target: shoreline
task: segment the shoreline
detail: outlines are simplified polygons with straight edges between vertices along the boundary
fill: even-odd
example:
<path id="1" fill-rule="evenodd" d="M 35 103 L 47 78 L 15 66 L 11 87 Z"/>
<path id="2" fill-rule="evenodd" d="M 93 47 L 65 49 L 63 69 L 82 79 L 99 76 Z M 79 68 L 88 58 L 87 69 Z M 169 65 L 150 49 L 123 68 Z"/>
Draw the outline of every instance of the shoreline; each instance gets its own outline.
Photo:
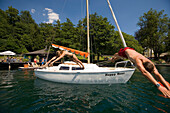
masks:
<path id="1" fill-rule="evenodd" d="M 24 67 L 24 64 L 28 64 L 25 62 L 12 62 L 10 63 L 11 69 L 18 69 L 18 67 Z M 0 62 L 0 69 L 9 69 L 9 63 L 7 62 Z M 161 66 L 170 67 L 170 64 L 155 64 L 155 66 Z M 36 64 L 41 65 L 41 63 L 38 63 Z M 59 63 L 55 63 L 55 65 L 57 64 Z"/>
<path id="2" fill-rule="evenodd" d="M 170 64 L 155 64 L 155 66 L 163 66 L 170 67 Z"/>
<path id="3" fill-rule="evenodd" d="M 9 65 L 10 65 L 10 69 L 13 70 L 15 69 L 19 69 L 19 67 L 24 67 L 24 64 L 27 64 L 27 62 L 0 62 L 0 70 L 7 69 L 9 69 Z M 57 65 L 59 63 L 54 63 L 54 65 Z M 37 64 L 40 65 L 42 64 L 38 62 Z"/>

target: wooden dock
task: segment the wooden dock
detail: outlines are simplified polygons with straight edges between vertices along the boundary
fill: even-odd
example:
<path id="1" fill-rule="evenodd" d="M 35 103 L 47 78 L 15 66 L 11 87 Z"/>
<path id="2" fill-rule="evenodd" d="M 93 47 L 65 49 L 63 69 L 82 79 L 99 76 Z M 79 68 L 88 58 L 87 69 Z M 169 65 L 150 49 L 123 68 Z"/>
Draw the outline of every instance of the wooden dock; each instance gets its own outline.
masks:
<path id="1" fill-rule="evenodd" d="M 9 65 L 11 68 L 12 69 L 18 69 L 18 67 L 22 67 L 25 66 L 23 65 L 27 63 L 23 62 L 9 62 L 11 63 L 7 62 L 0 62 L 0 70 L 6 69 L 4 70 L 9 69 Z"/>

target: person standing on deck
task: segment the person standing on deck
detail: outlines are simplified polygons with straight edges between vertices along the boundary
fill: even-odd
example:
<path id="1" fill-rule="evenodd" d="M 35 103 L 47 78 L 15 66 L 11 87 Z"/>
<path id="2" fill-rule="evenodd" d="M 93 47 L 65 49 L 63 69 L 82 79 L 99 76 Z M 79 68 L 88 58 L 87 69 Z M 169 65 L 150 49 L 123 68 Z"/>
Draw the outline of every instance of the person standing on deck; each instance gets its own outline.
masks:
<path id="1" fill-rule="evenodd" d="M 110 59 L 113 63 L 114 62 L 119 59 L 123 57 L 123 58 L 127 58 L 132 62 L 134 63 L 136 67 L 140 70 L 143 75 L 157 87 L 157 89 L 163 93 L 163 95 L 169 98 L 170 98 L 170 86 L 169 84 L 158 71 L 152 61 L 151 61 L 147 58 L 141 54 L 137 52 L 133 49 L 129 47 L 124 47 L 126 48 L 121 48 L 119 52 L 114 54 L 114 56 Z M 160 85 L 160 83 L 155 80 L 157 79 L 158 80 L 165 86 Z M 155 75 L 156 79 L 154 77 L 153 77 L 151 73 L 153 73 Z"/>

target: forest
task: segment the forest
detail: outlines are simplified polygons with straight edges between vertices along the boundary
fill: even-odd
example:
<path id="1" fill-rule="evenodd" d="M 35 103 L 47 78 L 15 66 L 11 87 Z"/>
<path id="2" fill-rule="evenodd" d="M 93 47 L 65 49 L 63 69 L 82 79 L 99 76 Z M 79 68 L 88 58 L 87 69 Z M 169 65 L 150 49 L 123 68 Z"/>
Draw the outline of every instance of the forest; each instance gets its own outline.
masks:
<path id="1" fill-rule="evenodd" d="M 9 6 L 7 10 L 4 11 L 0 9 L 0 51 L 10 50 L 15 52 L 18 54 L 22 54 L 33 51 L 43 49 L 50 46 L 52 43 L 64 46 L 83 51 L 87 52 L 87 43 L 86 34 L 87 36 L 86 30 L 87 26 L 86 17 L 79 21 L 77 25 L 74 25 L 68 17 L 66 22 L 60 23 L 60 21 L 57 21 L 53 24 L 47 23 L 43 23 L 37 24 L 31 15 L 29 11 L 22 11 L 20 12 L 16 9 L 11 6 Z M 139 17 L 139 20 L 137 24 L 139 28 L 136 32 L 134 36 L 122 32 L 128 46 L 133 48 L 138 52 L 142 53 L 149 48 L 153 50 L 156 58 L 158 58 L 161 53 L 165 52 L 170 51 L 170 19 L 167 14 L 164 14 L 164 11 L 157 12 L 156 10 L 150 9 L 149 11 L 143 14 L 143 16 Z M 95 14 L 90 14 L 90 18 L 89 22 L 90 26 L 90 44 L 91 54 L 96 56 L 107 55 L 111 55 L 118 51 L 119 49 L 123 47 L 118 31 L 114 31 L 115 27 L 109 22 L 107 18 L 97 14 L 98 13 L 93 13 Z"/>

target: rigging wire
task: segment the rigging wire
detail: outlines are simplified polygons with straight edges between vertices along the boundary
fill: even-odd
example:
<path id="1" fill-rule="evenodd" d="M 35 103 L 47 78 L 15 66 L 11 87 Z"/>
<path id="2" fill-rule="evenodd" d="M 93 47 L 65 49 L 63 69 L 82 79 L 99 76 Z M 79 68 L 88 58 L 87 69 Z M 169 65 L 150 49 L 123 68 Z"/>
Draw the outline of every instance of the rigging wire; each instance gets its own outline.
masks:
<path id="1" fill-rule="evenodd" d="M 61 14 L 63 14 L 63 10 L 64 10 L 66 4 L 66 0 L 64 0 L 64 4 L 61 11 Z"/>
<path id="2" fill-rule="evenodd" d="M 81 1 L 81 22 L 82 20 L 81 25 L 80 31 L 81 29 L 80 34 L 80 47 L 83 51 L 85 50 L 84 47 L 83 34 L 83 16 L 85 15 L 85 11 L 83 5 L 84 7 L 84 4 L 82 0 Z M 83 46 L 82 45 L 82 49 L 81 46 L 81 42 Z"/>

